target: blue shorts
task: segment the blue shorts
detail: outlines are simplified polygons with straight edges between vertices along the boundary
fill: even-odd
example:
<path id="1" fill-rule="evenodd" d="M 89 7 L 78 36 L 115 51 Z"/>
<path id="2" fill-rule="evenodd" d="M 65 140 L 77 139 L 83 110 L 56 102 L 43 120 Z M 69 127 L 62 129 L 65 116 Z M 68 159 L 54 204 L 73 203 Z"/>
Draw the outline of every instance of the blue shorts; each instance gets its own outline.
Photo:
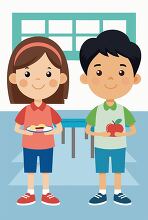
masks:
<path id="1" fill-rule="evenodd" d="M 125 171 L 125 158 L 126 148 L 116 149 L 107 149 L 95 148 L 95 159 L 96 169 L 96 173 L 108 173 L 109 171 L 109 158 L 111 158 L 112 166 L 112 172 L 115 173 L 124 173 Z"/>
<path id="2" fill-rule="evenodd" d="M 51 148 L 43 150 L 38 150 L 23 148 L 24 162 L 24 172 L 27 173 L 36 173 L 37 167 L 37 157 L 39 157 L 40 165 L 40 172 L 43 173 L 51 173 L 52 171 L 53 155 L 53 148 Z"/>

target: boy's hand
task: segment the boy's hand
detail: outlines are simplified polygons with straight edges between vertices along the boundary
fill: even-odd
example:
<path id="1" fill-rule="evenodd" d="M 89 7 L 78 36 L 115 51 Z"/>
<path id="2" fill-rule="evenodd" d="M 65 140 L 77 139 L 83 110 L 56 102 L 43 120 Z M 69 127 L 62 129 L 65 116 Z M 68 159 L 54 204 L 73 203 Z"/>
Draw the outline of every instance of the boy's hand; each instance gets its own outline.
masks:
<path id="1" fill-rule="evenodd" d="M 126 136 L 126 133 L 124 132 L 115 132 L 115 136 L 117 137 L 121 137 Z"/>
<path id="2" fill-rule="evenodd" d="M 98 136 L 104 137 L 108 137 L 112 134 L 109 132 L 98 132 Z"/>

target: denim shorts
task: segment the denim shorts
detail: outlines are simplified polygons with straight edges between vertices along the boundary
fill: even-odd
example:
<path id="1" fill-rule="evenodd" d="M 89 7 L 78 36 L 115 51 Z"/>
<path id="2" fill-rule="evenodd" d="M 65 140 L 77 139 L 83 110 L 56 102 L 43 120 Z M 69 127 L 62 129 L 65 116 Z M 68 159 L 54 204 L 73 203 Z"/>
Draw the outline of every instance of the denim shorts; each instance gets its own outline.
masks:
<path id="1" fill-rule="evenodd" d="M 112 172 L 115 173 L 124 173 L 125 171 L 125 158 L 126 148 L 116 149 L 107 149 L 95 148 L 95 159 L 96 169 L 96 173 L 108 173 L 109 171 L 109 158 L 111 158 L 112 168 Z"/>
<path id="2" fill-rule="evenodd" d="M 37 150 L 31 149 L 23 148 L 24 162 L 24 172 L 27 173 L 36 173 L 37 167 L 37 159 L 39 156 L 40 168 L 40 172 L 43 173 L 51 173 L 52 171 L 53 155 L 53 148 L 46 149 L 41 150 Z"/>

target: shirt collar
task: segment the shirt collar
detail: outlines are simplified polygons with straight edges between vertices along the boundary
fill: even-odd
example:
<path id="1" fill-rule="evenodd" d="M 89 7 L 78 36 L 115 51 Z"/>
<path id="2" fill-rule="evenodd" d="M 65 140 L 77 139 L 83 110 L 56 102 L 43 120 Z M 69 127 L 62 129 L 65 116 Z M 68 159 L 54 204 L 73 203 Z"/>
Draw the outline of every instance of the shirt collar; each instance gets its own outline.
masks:
<path id="1" fill-rule="evenodd" d="M 113 102 L 115 103 L 111 106 L 108 106 L 106 102 L 105 101 L 103 106 L 105 111 L 106 109 L 106 111 L 110 109 L 112 110 L 116 110 L 117 106 L 116 102 Z"/>
<path id="2" fill-rule="evenodd" d="M 45 109 L 46 105 L 46 103 L 42 102 L 42 103 L 39 107 L 34 104 L 36 103 L 32 102 L 31 105 L 32 110 L 36 111 L 38 108 L 41 112 L 42 111 Z"/>

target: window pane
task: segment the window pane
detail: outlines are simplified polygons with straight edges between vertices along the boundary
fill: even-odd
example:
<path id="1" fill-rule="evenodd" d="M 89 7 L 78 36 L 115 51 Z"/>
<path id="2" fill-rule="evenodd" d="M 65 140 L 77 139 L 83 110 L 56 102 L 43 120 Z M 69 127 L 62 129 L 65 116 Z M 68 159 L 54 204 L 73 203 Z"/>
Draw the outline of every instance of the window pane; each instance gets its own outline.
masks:
<path id="1" fill-rule="evenodd" d="M 71 51 L 72 49 L 72 37 L 48 37 L 57 43 L 62 49 L 64 51 Z"/>
<path id="2" fill-rule="evenodd" d="M 76 51 L 79 51 L 81 47 L 84 42 L 85 41 L 90 38 L 92 38 L 92 36 L 88 37 L 90 36 L 86 37 L 76 37 Z"/>
<path id="3" fill-rule="evenodd" d="M 40 33 L 45 33 L 45 21 L 43 20 L 22 20 L 21 24 L 22 26 L 21 25 L 22 31 L 21 29 L 22 33 L 35 33 L 33 34 Z"/>
<path id="4" fill-rule="evenodd" d="M 67 33 L 71 34 L 72 32 L 72 20 L 49 20 L 49 33 Z"/>
<path id="5" fill-rule="evenodd" d="M 94 33 L 99 34 L 100 30 L 100 25 L 99 20 L 77 20 L 76 23 L 76 33 L 92 33 L 92 34 Z"/>
<path id="6" fill-rule="evenodd" d="M 103 23 L 103 30 L 106 31 L 104 30 L 114 29 L 119 30 L 125 33 L 126 33 L 126 20 L 104 20 Z"/>

